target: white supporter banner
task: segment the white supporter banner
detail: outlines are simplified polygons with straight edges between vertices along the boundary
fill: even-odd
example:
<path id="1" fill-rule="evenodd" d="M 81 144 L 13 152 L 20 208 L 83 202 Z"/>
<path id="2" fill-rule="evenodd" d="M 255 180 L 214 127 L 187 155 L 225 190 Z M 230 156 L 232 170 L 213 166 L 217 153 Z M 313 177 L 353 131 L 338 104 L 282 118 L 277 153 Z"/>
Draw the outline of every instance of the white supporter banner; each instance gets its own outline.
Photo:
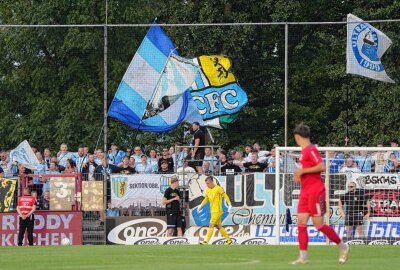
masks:
<path id="1" fill-rule="evenodd" d="M 385 69 L 380 59 L 393 42 L 385 34 L 361 19 L 351 14 L 348 14 L 347 19 L 347 43 L 346 56 L 347 60 L 346 73 L 359 75 L 384 82 L 395 83 L 386 73 Z"/>
<path id="2" fill-rule="evenodd" d="M 400 188 L 400 182 L 399 175 L 397 174 L 384 173 L 380 174 L 351 173 L 347 173 L 347 187 L 350 181 L 356 183 L 356 188 L 376 190 L 379 189 L 388 189 L 395 190 Z"/>
<path id="3" fill-rule="evenodd" d="M 10 158 L 12 163 L 17 162 L 21 164 L 25 167 L 32 170 L 37 170 L 37 166 L 40 165 L 40 164 L 36 156 L 32 150 L 31 147 L 27 141 L 27 140 L 22 141 L 17 147 L 10 152 Z"/>
<path id="4" fill-rule="evenodd" d="M 150 206 L 163 207 L 162 202 L 164 191 L 169 187 L 171 179 L 177 176 L 173 175 L 164 175 L 137 174 L 133 175 L 111 175 L 111 193 L 112 207 L 124 207 L 139 206 L 143 207 Z"/>

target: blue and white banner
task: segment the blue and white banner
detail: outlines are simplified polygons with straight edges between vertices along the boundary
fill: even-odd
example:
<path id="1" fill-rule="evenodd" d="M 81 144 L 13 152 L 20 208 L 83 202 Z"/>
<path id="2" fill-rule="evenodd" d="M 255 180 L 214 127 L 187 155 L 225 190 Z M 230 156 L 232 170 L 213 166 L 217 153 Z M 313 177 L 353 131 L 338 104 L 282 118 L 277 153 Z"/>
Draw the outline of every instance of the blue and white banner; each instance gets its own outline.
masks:
<path id="1" fill-rule="evenodd" d="M 380 59 L 393 42 L 385 34 L 361 19 L 351 14 L 348 14 L 347 19 L 347 47 L 346 54 L 347 62 L 346 73 L 354 74 L 385 82 L 395 83 L 386 73 L 385 69 Z"/>
<path id="2" fill-rule="evenodd" d="M 27 140 L 25 140 L 19 144 L 15 149 L 10 152 L 10 158 L 11 162 L 17 162 L 21 164 L 26 168 L 33 170 L 37 170 L 37 168 L 40 164 L 35 154 L 32 150 Z"/>
<path id="3" fill-rule="evenodd" d="M 154 22 L 134 56 L 119 86 L 109 109 L 108 115 L 119 120 L 133 128 L 145 131 L 156 132 L 166 132 L 175 128 L 184 120 L 189 102 L 191 98 L 189 91 L 185 91 L 193 82 L 197 73 L 197 67 L 192 63 L 176 56 L 178 53 L 175 46 L 163 30 Z"/>
<path id="4" fill-rule="evenodd" d="M 247 102 L 247 95 L 241 87 L 235 82 L 230 84 L 219 87 L 211 87 L 196 91 L 191 92 L 192 96 L 196 103 L 198 109 L 204 120 L 208 120 L 214 118 L 229 114 L 234 114 L 240 111 Z"/>

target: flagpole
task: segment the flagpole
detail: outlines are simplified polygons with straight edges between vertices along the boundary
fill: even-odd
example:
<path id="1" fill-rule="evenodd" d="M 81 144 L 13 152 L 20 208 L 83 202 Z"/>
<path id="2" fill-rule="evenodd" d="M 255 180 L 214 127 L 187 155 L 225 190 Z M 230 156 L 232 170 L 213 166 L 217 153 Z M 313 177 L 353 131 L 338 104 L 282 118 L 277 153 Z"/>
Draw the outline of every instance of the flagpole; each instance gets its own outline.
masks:
<path id="1" fill-rule="evenodd" d="M 287 146 L 288 134 L 288 29 L 288 23 L 285 23 L 285 53 L 284 51 L 285 58 L 284 62 L 285 68 L 284 88 L 284 126 L 285 124 L 284 131 L 284 144 L 285 148 Z"/>

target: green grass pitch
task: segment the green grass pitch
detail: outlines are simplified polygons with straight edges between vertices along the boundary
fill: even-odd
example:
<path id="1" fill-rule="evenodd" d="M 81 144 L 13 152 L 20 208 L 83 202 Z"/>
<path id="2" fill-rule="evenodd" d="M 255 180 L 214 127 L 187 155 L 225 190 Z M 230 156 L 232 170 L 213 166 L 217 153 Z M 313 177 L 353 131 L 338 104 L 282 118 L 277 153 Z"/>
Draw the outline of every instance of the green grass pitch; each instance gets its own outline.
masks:
<path id="1" fill-rule="evenodd" d="M 397 269 L 400 264 L 400 248 L 396 246 L 355 246 L 351 248 L 349 260 L 345 265 L 338 265 L 338 249 L 334 246 L 311 246 L 309 250 L 310 264 L 298 266 L 289 265 L 290 261 L 295 259 L 298 253 L 296 246 L 125 246 L 110 245 L 106 246 L 81 246 L 15 247 L 0 247 L 1 270 L 12 269 L 117 269 L 168 269 L 209 270 L 216 269 L 220 270 L 227 269 L 291 269 L 295 268 L 312 269 Z"/>

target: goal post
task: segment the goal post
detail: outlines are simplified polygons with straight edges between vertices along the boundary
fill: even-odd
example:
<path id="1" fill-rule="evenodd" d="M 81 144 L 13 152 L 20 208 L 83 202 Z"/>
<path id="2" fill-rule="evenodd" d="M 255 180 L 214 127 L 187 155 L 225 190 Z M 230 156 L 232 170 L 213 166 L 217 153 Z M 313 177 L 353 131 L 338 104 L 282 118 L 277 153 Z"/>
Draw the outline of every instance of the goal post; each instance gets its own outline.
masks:
<path id="1" fill-rule="evenodd" d="M 351 244 L 400 244 L 400 147 L 318 147 L 318 151 L 324 160 L 325 170 L 322 175 L 326 190 L 326 208 L 325 222 L 334 228 L 343 239 Z M 293 172 L 299 164 L 299 159 L 301 151 L 301 147 L 275 147 L 276 156 L 283 160 L 283 167 L 280 161 L 275 163 L 275 186 L 280 188 L 275 188 L 275 244 L 295 244 L 297 240 L 297 209 L 300 185 L 293 182 Z M 328 240 L 312 226 L 311 220 L 308 225 L 310 237 L 310 244 L 330 244 Z M 290 210 L 293 222 L 288 233 L 285 229 L 285 219 L 286 209 Z"/>

